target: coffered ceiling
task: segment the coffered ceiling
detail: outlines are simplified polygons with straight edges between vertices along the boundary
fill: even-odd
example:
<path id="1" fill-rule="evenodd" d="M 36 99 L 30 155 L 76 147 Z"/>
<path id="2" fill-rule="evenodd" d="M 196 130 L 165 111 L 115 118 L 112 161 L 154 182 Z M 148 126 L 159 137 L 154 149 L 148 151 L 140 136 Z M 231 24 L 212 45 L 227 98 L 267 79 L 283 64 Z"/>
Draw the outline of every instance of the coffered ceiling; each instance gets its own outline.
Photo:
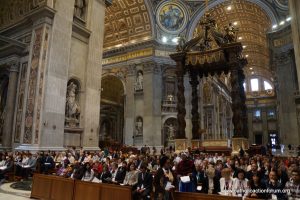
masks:
<path id="1" fill-rule="evenodd" d="M 105 50 L 116 47 L 127 45 L 129 43 L 134 43 L 134 41 L 143 40 L 148 40 L 151 36 L 151 27 L 149 15 L 146 7 L 145 0 L 114 0 L 112 6 L 107 7 L 106 11 L 105 22 L 105 29 L 104 46 Z"/>
<path id="2" fill-rule="evenodd" d="M 248 63 L 247 67 L 245 71 L 251 74 L 260 73 L 264 73 L 264 75 L 269 76 L 268 72 L 269 66 L 269 52 L 267 40 L 267 32 L 271 30 L 272 25 L 269 18 L 262 8 L 255 4 L 248 1 L 242 0 L 236 0 L 228 4 L 228 2 L 221 3 L 209 10 L 209 12 L 216 21 L 220 29 L 229 24 L 229 22 L 234 23 L 239 29 L 238 38 L 241 38 L 237 41 L 241 41 L 244 47 L 243 53 L 246 57 L 247 55 Z M 231 9 L 227 8 L 231 5 Z"/>

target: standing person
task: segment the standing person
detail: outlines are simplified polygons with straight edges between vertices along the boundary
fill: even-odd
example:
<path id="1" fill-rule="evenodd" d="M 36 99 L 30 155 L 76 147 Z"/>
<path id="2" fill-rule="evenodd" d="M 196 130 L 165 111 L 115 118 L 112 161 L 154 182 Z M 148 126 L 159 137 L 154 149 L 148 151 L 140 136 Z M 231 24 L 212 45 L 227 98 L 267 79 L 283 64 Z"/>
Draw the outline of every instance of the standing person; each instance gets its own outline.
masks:
<path id="1" fill-rule="evenodd" d="M 209 185 L 208 177 L 203 169 L 203 166 L 199 165 L 197 165 L 195 166 L 196 170 L 197 171 L 193 172 L 193 179 L 195 183 L 194 184 L 196 188 L 195 189 L 197 192 L 202 193 L 208 193 Z"/>
<path id="2" fill-rule="evenodd" d="M 181 153 L 182 159 L 179 163 L 177 169 L 177 175 L 179 183 L 179 191 L 182 192 L 195 192 L 194 190 L 193 181 L 191 181 L 192 172 L 194 171 L 194 165 L 193 161 L 189 160 L 187 154 L 185 153 Z M 187 177 L 185 176 L 190 176 L 190 180 L 182 180 L 182 177 Z"/>
<path id="3" fill-rule="evenodd" d="M 152 175 L 148 172 L 147 171 L 147 165 L 143 164 L 142 164 L 140 168 L 140 174 L 138 175 L 138 179 L 137 188 L 133 193 L 133 198 L 134 200 L 138 200 L 142 199 L 143 200 L 150 199 L 150 194 L 152 190 L 152 182 L 153 180 Z"/>
<path id="4" fill-rule="evenodd" d="M 155 200 L 166 200 L 173 199 L 171 193 L 172 188 L 176 186 L 174 186 L 175 180 L 173 174 L 171 170 L 171 162 L 169 158 L 165 156 L 160 159 L 160 167 L 157 172 L 154 179 L 155 195 Z"/>
<path id="5" fill-rule="evenodd" d="M 245 154 L 245 152 L 241 146 L 239 153 L 240 157 L 243 158 Z"/>

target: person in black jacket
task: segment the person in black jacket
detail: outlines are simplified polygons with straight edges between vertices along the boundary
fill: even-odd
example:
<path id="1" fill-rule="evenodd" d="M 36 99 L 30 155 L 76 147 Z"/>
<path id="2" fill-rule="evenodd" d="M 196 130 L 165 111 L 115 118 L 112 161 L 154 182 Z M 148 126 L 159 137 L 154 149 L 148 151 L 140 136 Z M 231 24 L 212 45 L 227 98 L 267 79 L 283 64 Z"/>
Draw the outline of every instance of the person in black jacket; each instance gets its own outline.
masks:
<path id="1" fill-rule="evenodd" d="M 196 171 L 193 172 L 192 177 L 193 181 L 195 182 L 194 184 L 196 188 L 195 189 L 196 192 L 203 193 L 208 193 L 208 178 L 204 171 L 202 166 L 198 165 L 195 166 L 196 170 Z M 201 191 L 200 189 L 201 187 Z"/>
<path id="2" fill-rule="evenodd" d="M 49 170 L 54 169 L 55 165 L 53 158 L 50 156 L 48 152 L 47 151 L 46 155 L 42 161 L 41 170 L 42 173 L 47 174 L 49 173 Z"/>
<path id="3" fill-rule="evenodd" d="M 138 175 L 138 179 L 137 188 L 133 193 L 133 198 L 134 200 L 138 200 L 143 199 L 143 200 L 150 199 L 150 194 L 152 190 L 152 183 L 153 179 L 152 174 L 150 174 L 147 170 L 147 165 L 144 163 L 143 163 L 140 168 L 140 174 Z"/>
<path id="4" fill-rule="evenodd" d="M 256 174 L 255 173 L 252 177 L 252 181 L 251 179 L 248 183 L 249 185 L 249 189 L 254 192 L 249 192 L 247 195 L 247 197 L 251 198 L 266 199 L 268 195 L 264 192 L 262 191 L 266 189 L 266 185 L 265 184 L 261 179 L 261 177 Z"/>
<path id="5" fill-rule="evenodd" d="M 108 166 L 105 164 L 104 163 L 102 173 L 99 174 L 97 178 L 103 183 L 109 183 L 112 177 L 112 175 L 109 170 Z"/>
<path id="6" fill-rule="evenodd" d="M 277 171 L 271 171 L 269 174 L 269 179 L 266 184 L 267 190 L 268 188 L 270 192 L 268 197 L 274 199 L 273 195 L 274 196 L 278 197 L 276 198 L 282 200 L 286 199 L 286 195 L 283 191 L 284 185 L 281 184 L 278 180 L 278 176 Z"/>
<path id="7" fill-rule="evenodd" d="M 248 180 L 252 180 L 253 175 L 256 174 L 261 178 L 262 178 L 262 176 L 260 172 L 259 173 L 257 164 L 253 163 L 251 165 L 251 171 L 250 171 L 246 173 L 246 177 Z"/>
<path id="8" fill-rule="evenodd" d="M 171 189 L 172 191 L 174 184 L 175 186 L 175 177 L 171 170 L 170 159 L 167 157 L 165 156 L 160 159 L 160 167 L 157 171 L 154 179 L 155 195 L 154 195 L 155 200 L 162 199 L 171 199 L 172 195 L 171 194 Z"/>
<path id="9" fill-rule="evenodd" d="M 112 182 L 114 183 L 119 183 L 117 184 L 123 183 L 124 180 L 126 175 L 127 169 L 127 163 L 128 162 L 124 161 L 122 162 L 122 166 L 118 168 L 115 178 L 116 179 Z"/>

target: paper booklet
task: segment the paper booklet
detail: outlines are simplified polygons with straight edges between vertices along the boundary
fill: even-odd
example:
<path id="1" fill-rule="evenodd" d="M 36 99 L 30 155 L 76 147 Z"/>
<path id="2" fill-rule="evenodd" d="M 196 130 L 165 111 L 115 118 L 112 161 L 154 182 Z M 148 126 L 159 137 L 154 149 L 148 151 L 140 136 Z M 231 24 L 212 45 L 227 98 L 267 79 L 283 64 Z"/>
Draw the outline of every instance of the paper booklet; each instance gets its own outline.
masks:
<path id="1" fill-rule="evenodd" d="M 188 176 L 183 176 L 181 177 L 180 178 L 183 183 L 191 182 L 190 181 L 190 177 Z"/>

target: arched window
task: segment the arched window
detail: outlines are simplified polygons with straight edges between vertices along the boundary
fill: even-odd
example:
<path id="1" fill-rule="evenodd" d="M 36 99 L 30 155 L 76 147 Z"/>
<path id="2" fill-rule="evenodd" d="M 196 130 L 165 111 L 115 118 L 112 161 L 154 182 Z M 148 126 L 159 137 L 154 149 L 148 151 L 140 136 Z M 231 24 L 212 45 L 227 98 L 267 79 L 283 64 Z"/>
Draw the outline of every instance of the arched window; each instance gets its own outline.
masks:
<path id="1" fill-rule="evenodd" d="M 251 79 L 250 84 L 251 82 L 251 91 L 259 91 L 259 80 L 256 78 L 252 78 L 254 79 Z"/>
<path id="2" fill-rule="evenodd" d="M 273 88 L 271 84 L 267 81 L 264 81 L 264 90 L 272 90 Z"/>
<path id="3" fill-rule="evenodd" d="M 247 91 L 246 84 L 244 81 L 243 86 L 245 91 Z"/>

